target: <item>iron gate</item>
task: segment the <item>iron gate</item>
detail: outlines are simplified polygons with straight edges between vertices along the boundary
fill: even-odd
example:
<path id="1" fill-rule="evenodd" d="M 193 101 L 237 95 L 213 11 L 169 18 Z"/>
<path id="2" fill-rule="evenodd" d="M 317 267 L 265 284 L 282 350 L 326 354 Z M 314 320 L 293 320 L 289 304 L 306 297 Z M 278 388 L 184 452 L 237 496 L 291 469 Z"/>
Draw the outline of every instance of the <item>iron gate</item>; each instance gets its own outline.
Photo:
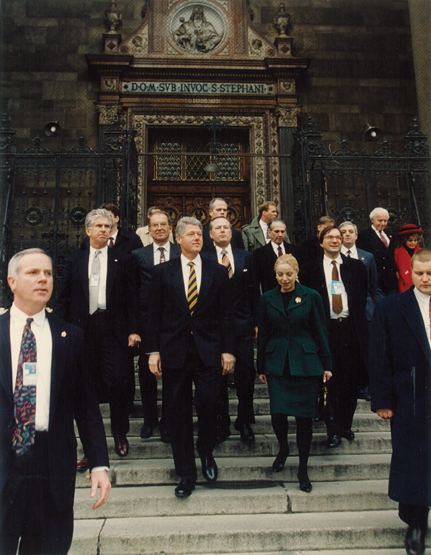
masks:
<path id="1" fill-rule="evenodd" d="M 294 217 L 293 242 L 299 244 L 315 235 L 316 223 L 321 216 L 326 215 L 333 217 L 338 223 L 348 220 L 352 221 L 361 229 L 369 227 L 369 214 L 374 207 L 381 206 L 390 212 L 390 226 L 396 230 L 405 223 L 411 222 L 424 227 L 429 234 L 429 213 L 431 188 L 429 148 L 426 143 L 427 138 L 419 129 L 417 121 L 413 120 L 412 129 L 405 137 L 405 151 L 401 154 L 392 150 L 389 143 L 385 140 L 380 143 L 374 153 L 370 154 L 365 150 L 360 153 L 350 150 L 348 141 L 343 140 L 334 152 L 326 153 L 322 140 L 322 135 L 310 117 L 305 126 L 296 133 L 293 153 Z"/>
<path id="2" fill-rule="evenodd" d="M 32 141 L 35 145 L 20 152 L 16 149 L 13 139 L 15 132 L 9 125 L 9 117 L 3 115 L 0 133 L 0 214 L 2 223 L 0 249 L 0 306 L 8 306 L 11 302 L 7 283 L 7 261 L 17 252 L 26 248 L 41 247 L 52 256 L 54 267 L 54 287 L 56 287 L 65 259 L 78 250 L 84 235 L 84 223 L 87 212 L 104 202 L 112 202 L 120 207 L 120 220 L 124 228 L 136 229 L 137 220 L 137 202 L 138 156 L 134 140 L 135 133 L 118 127 L 105 127 L 101 134 L 101 148 L 99 153 L 86 146 L 87 140 L 81 136 L 76 140 L 77 145 L 69 150 L 50 150 L 44 147 L 42 139 L 38 136 Z"/>

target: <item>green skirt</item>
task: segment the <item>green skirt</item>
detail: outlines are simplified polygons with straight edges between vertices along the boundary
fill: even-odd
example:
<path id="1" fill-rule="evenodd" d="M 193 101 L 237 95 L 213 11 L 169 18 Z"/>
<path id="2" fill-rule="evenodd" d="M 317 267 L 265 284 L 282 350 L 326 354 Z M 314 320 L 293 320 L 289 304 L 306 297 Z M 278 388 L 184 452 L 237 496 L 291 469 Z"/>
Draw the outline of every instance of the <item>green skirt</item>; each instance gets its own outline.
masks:
<path id="1" fill-rule="evenodd" d="M 270 414 L 285 414 L 291 416 L 314 419 L 318 417 L 318 408 L 319 386 L 321 380 L 321 376 L 314 376 L 304 378 L 284 375 L 283 377 L 271 376 L 267 376 L 270 404 Z"/>

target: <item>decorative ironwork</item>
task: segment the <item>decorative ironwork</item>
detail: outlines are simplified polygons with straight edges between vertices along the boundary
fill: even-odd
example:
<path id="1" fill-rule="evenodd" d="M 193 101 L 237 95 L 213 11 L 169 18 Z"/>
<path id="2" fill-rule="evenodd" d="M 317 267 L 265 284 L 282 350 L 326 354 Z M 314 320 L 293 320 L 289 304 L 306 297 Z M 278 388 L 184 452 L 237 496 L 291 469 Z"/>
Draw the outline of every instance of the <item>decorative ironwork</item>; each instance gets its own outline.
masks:
<path id="1" fill-rule="evenodd" d="M 122 227 L 135 227 L 137 222 L 137 173 L 138 157 L 134 141 L 134 132 L 122 129 L 104 129 L 101 140 L 103 148 L 100 154 L 85 145 L 86 139 L 82 137 L 77 138 L 77 146 L 67 151 L 57 149 L 52 151 L 45 147 L 39 135 L 33 141 L 33 145 L 20 152 L 12 145 L 14 130 L 10 128 L 8 116 L 3 116 L 0 132 L 0 145 L 6 145 L 0 160 L 0 212 L 2 226 L 0 248 L 0 305 L 6 306 L 9 289 L 6 284 L 6 274 L 7 262 L 13 254 L 23 249 L 37 246 L 46 250 L 53 257 L 57 285 L 65 259 L 79 248 L 84 235 L 84 223 L 87 212 L 102 202 L 115 202 L 120 206 Z"/>
<path id="2" fill-rule="evenodd" d="M 301 242 L 314 236 L 316 220 L 323 215 L 330 215 L 338 222 L 349 220 L 357 224 L 360 230 L 369 226 L 369 213 L 375 206 L 383 206 L 389 211 L 392 227 L 396 229 L 405 223 L 412 221 L 429 229 L 429 224 L 427 190 L 431 187 L 429 149 L 426 143 L 427 136 L 420 132 L 416 119 L 412 125 L 412 130 L 406 136 L 405 153 L 399 153 L 393 150 L 391 144 L 385 139 L 378 144 L 375 152 L 369 153 L 365 149 L 360 153 L 351 150 L 348 141 L 342 140 L 339 148 L 327 153 L 322 142 L 322 135 L 313 121 L 309 117 L 305 126 L 296 133 L 292 159 L 294 186 L 294 229 L 292 234 L 294 242 Z"/>

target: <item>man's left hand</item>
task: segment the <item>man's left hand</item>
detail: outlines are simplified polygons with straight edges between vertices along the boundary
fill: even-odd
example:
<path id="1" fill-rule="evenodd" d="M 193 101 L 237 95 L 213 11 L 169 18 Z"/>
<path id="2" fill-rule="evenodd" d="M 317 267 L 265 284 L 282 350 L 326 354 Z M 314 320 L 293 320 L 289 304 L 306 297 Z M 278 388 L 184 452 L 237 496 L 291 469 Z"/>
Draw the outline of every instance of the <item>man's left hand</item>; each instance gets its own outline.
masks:
<path id="1" fill-rule="evenodd" d="M 221 357 L 222 369 L 223 369 L 222 374 L 225 375 L 231 371 L 234 365 L 235 358 L 232 354 L 228 353 L 222 353 Z"/>
<path id="2" fill-rule="evenodd" d="M 94 498 L 96 494 L 98 488 L 100 488 L 100 493 L 99 497 L 95 503 L 94 503 L 92 508 L 96 509 L 102 505 L 108 500 L 109 494 L 111 488 L 111 484 L 106 470 L 99 470 L 91 472 L 91 490 L 90 497 Z"/>
<path id="3" fill-rule="evenodd" d="M 128 345 L 129 347 L 133 347 L 141 342 L 141 337 L 137 334 L 133 333 L 128 336 Z"/>

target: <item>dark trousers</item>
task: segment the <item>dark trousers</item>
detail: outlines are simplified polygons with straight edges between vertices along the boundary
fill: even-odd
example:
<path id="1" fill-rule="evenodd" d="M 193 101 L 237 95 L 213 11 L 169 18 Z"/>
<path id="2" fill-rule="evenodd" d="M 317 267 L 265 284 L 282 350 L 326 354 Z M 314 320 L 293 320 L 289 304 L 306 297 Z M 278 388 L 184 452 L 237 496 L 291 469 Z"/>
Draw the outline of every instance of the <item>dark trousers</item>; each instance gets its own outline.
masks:
<path id="1" fill-rule="evenodd" d="M 71 545 L 73 532 L 73 507 L 65 511 L 59 511 L 55 506 L 50 492 L 49 473 L 48 432 L 36 432 L 35 444 L 24 454 L 18 457 L 14 456 L 6 484 L 1 499 L 0 554 L 5 555 L 15 555 L 20 540 L 19 555 L 66 555 Z"/>
<path id="2" fill-rule="evenodd" d="M 152 427 L 153 429 L 157 427 L 158 423 L 157 392 L 157 378 L 150 370 L 148 364 L 148 355 L 142 353 L 139 358 L 138 371 L 141 394 L 141 398 L 143 410 L 143 416 L 145 424 Z M 166 413 L 169 409 L 169 404 L 165 398 L 164 373 L 162 373 L 162 408 L 159 428 L 167 435 L 171 435 L 168 423 L 170 420 Z"/>
<path id="3" fill-rule="evenodd" d="M 413 528 L 419 528 L 425 531 L 428 529 L 428 520 L 429 508 L 425 506 L 418 506 L 399 503 L 399 515 L 400 519 Z"/>
<path id="4" fill-rule="evenodd" d="M 192 338 L 183 368 L 165 368 L 162 361 L 162 372 L 165 377 L 164 386 L 166 390 L 166 401 L 171 404 L 170 414 L 172 435 L 171 442 L 176 472 L 178 476 L 196 480 L 197 475 L 194 451 L 193 428 L 193 405 L 195 406 L 198 419 L 198 435 L 196 447 L 200 457 L 211 455 L 215 445 L 216 430 L 215 421 L 215 409 L 222 373 L 221 365 L 216 367 L 205 366 L 200 358 Z M 195 396 L 193 400 L 192 385 L 193 381 L 195 386 Z"/>
<path id="5" fill-rule="evenodd" d="M 236 421 L 238 425 L 255 423 L 254 407 L 253 403 L 254 387 L 256 372 L 254 365 L 254 357 L 253 336 L 244 337 L 236 337 L 234 353 L 235 357 L 234 380 L 238 401 L 238 409 Z M 217 408 L 217 417 L 218 435 L 222 436 L 226 434 L 230 425 L 229 406 L 228 383 L 228 375 L 222 376 L 221 389 L 221 394 L 219 404 Z"/>
<path id="6" fill-rule="evenodd" d="M 346 431 L 351 430 L 352 423 L 357 404 L 357 389 L 361 364 L 361 356 L 359 344 L 355 336 L 351 317 L 340 319 L 330 319 L 329 332 L 329 346 L 333 359 L 333 365 L 332 376 L 328 383 L 328 392 L 329 400 L 334 412 L 333 419 L 326 421 L 328 435 L 341 435 Z"/>
<path id="7" fill-rule="evenodd" d="M 111 415 L 111 430 L 113 434 L 126 435 L 129 430 L 129 413 L 133 402 L 134 386 L 134 370 L 133 351 L 125 345 L 121 345 L 113 331 L 106 311 L 99 311 L 90 317 L 86 337 L 90 376 L 94 381 L 99 398 L 99 402 L 109 402 Z"/>

